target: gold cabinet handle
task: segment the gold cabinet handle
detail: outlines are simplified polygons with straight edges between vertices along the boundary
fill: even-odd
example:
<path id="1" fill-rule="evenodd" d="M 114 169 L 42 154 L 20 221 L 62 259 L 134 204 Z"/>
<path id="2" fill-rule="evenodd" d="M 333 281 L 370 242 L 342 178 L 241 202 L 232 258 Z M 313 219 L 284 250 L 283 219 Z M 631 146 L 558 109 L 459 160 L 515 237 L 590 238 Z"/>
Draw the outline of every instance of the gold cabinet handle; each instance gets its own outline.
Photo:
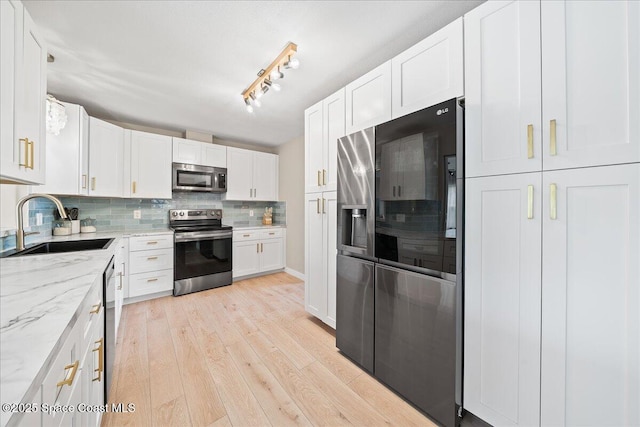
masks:
<path id="1" fill-rule="evenodd" d="M 321 199 L 317 198 L 317 213 L 320 214 L 320 200 Z"/>
<path id="2" fill-rule="evenodd" d="M 91 309 L 90 314 L 97 314 L 100 310 L 101 304 L 96 304 L 92 306 L 92 311 Z"/>
<path id="3" fill-rule="evenodd" d="M 321 171 L 319 170 L 317 170 L 317 182 L 318 186 L 319 186 L 323 185 L 321 183 Z"/>
<path id="4" fill-rule="evenodd" d="M 98 373 L 97 378 L 93 378 L 92 380 L 93 382 L 97 381 L 101 381 L 102 377 L 102 373 L 104 370 L 104 364 L 103 347 L 104 339 L 102 338 L 97 341 L 95 341 L 95 344 L 99 344 L 98 348 L 93 349 L 92 351 L 94 352 L 98 351 L 98 358 L 99 362 L 98 364 L 98 368 L 93 371 Z"/>
<path id="5" fill-rule="evenodd" d="M 398 186 L 398 197 L 401 197 L 401 186 Z"/>
<path id="6" fill-rule="evenodd" d="M 555 184 L 550 184 L 550 219 L 555 220 L 557 219 L 557 185 Z"/>
<path id="7" fill-rule="evenodd" d="M 530 124 L 527 127 L 527 155 L 528 159 L 532 159 L 534 157 L 533 142 L 533 126 L 534 125 Z"/>
<path id="8" fill-rule="evenodd" d="M 91 180 L 91 190 L 94 191 L 95 191 L 96 187 L 96 177 L 92 177 Z"/>
<path id="9" fill-rule="evenodd" d="M 325 206 L 325 200 L 326 199 L 322 198 L 322 212 L 323 214 L 326 213 Z"/>
<path id="10" fill-rule="evenodd" d="M 123 288 L 123 272 L 119 273 L 119 285 L 117 289 L 120 290 L 124 289 Z"/>
<path id="11" fill-rule="evenodd" d="M 267 234 L 271 235 L 275 235 L 275 233 L 273 232 L 271 232 Z"/>
<path id="12" fill-rule="evenodd" d="M 21 163 L 19 160 L 19 166 L 23 166 L 28 169 L 29 151 L 29 139 L 27 138 L 21 138 L 20 137 L 19 142 L 24 142 L 24 149 L 25 147 L 24 154 L 24 162 L 26 163 Z"/>
<path id="13" fill-rule="evenodd" d="M 87 176 L 86 174 L 82 174 L 82 189 L 86 189 L 87 187 Z"/>
<path id="14" fill-rule="evenodd" d="M 72 384 L 78 369 L 79 364 L 79 360 L 76 360 L 73 364 L 67 365 L 64 368 L 66 372 L 66 370 L 70 370 L 70 372 L 66 379 L 57 383 L 57 387 L 61 387 L 65 385 L 71 386 Z"/>
<path id="15" fill-rule="evenodd" d="M 326 170 L 324 169 L 322 169 L 322 181 L 323 185 L 324 185 L 328 184 L 326 182 Z"/>
<path id="16" fill-rule="evenodd" d="M 148 259 L 146 260 L 157 260 L 158 258 L 158 256 L 151 256 L 146 258 Z"/>
<path id="17" fill-rule="evenodd" d="M 158 241 L 149 241 L 145 243 L 148 245 L 154 245 L 158 244 Z"/>
<path id="18" fill-rule="evenodd" d="M 156 278 L 150 278 L 152 279 L 147 279 L 147 282 L 155 282 L 159 280 Z"/>
<path id="19" fill-rule="evenodd" d="M 393 197 L 397 196 L 396 195 L 396 188 L 397 187 L 393 186 Z"/>
<path id="20" fill-rule="evenodd" d="M 136 192 L 136 181 L 133 181 L 132 184 L 132 191 L 134 195 Z"/>
<path id="21" fill-rule="evenodd" d="M 551 156 L 555 156 L 557 155 L 557 151 L 556 130 L 556 120 L 554 119 L 550 121 L 550 154 Z"/>
<path id="22" fill-rule="evenodd" d="M 258 253 L 260 252 L 259 247 L 260 247 L 259 243 L 256 243 L 256 252 Z"/>
<path id="23" fill-rule="evenodd" d="M 32 169 L 33 171 L 34 167 L 34 141 L 28 141 L 29 159 L 29 164 L 28 168 Z"/>
<path id="24" fill-rule="evenodd" d="M 533 185 L 528 185 L 528 199 L 527 214 L 527 218 L 529 219 L 533 219 L 533 205 L 534 189 Z"/>
<path id="25" fill-rule="evenodd" d="M 263 243 L 260 243 L 260 251 L 262 254 L 263 250 Z"/>

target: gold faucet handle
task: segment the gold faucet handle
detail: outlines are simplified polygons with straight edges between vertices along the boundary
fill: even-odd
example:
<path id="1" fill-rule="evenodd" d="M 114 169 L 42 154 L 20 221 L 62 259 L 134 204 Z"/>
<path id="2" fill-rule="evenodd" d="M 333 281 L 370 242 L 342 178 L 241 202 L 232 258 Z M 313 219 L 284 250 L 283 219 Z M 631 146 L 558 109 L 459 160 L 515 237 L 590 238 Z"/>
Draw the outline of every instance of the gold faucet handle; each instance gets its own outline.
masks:
<path id="1" fill-rule="evenodd" d="M 24 236 L 39 234 L 41 233 L 38 231 L 33 231 L 31 232 L 24 232 Z"/>

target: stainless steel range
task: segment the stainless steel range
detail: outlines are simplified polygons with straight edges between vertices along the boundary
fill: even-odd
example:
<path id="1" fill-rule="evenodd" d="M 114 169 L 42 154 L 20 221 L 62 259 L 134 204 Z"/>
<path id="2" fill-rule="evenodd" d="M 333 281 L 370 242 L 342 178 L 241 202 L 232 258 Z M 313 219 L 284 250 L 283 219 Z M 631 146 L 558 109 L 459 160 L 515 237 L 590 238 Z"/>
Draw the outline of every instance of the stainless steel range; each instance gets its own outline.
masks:
<path id="1" fill-rule="evenodd" d="M 232 227 L 222 225 L 222 209 L 195 209 L 193 210 L 169 210 L 169 225 L 174 231 L 174 296 L 182 295 L 231 284 L 232 280 Z"/>

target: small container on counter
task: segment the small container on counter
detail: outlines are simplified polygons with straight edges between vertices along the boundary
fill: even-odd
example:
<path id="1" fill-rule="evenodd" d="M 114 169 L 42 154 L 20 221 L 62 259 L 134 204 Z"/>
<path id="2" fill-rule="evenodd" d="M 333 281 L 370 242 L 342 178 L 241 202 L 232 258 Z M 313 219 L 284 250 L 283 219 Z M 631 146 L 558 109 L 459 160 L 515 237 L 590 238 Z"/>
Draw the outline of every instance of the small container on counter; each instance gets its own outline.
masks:
<path id="1" fill-rule="evenodd" d="M 52 224 L 53 228 L 51 233 L 55 236 L 61 236 L 68 235 L 72 234 L 72 225 L 71 221 L 67 220 L 55 220 Z"/>
<path id="2" fill-rule="evenodd" d="M 96 226 L 95 228 L 96 219 L 87 218 L 80 221 L 80 232 L 83 233 L 92 233 L 96 232 Z"/>

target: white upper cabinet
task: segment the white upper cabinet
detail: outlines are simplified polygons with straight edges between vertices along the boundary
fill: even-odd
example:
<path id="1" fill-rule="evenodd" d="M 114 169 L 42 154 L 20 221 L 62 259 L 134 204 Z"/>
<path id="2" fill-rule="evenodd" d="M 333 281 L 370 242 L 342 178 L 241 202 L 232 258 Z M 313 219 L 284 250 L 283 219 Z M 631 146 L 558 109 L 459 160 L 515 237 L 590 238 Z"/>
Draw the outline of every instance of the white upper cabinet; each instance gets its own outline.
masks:
<path id="1" fill-rule="evenodd" d="M 640 161 L 640 47 L 640 4 L 636 1 L 538 1 L 491 2 L 482 5 L 465 15 L 466 176 L 470 177 L 626 163 Z"/>
<path id="2" fill-rule="evenodd" d="M 1 110 L 0 115 L 0 179 L 4 182 L 42 184 L 45 179 L 45 158 L 46 152 L 45 129 L 46 69 L 46 48 L 31 17 L 19 1 L 1 1 L 0 6 L 0 63 Z"/>
<path id="3" fill-rule="evenodd" d="M 89 195 L 101 197 L 123 197 L 124 171 L 124 145 L 125 133 L 123 128 L 90 116 L 89 123 L 89 169 L 90 173 L 89 188 Z"/>
<path id="4" fill-rule="evenodd" d="M 541 173 L 516 174 L 518 175 L 466 179 L 465 197 L 466 224 L 465 265 L 464 405 L 467 410 L 493 425 L 506 426 L 539 426 L 540 355 L 541 265 L 542 202 Z"/>
<path id="5" fill-rule="evenodd" d="M 226 200 L 251 200 L 274 201 L 278 200 L 278 156 L 274 154 L 265 153 L 249 150 L 227 147 L 227 192 L 223 194 Z"/>
<path id="6" fill-rule="evenodd" d="M 137 131 L 131 131 L 130 197 L 172 199 L 172 137 Z"/>
<path id="7" fill-rule="evenodd" d="M 545 170 L 634 162 L 640 161 L 640 1 L 541 1 L 543 110 L 544 142 L 543 149 Z"/>
<path id="8" fill-rule="evenodd" d="M 47 132 L 46 157 L 46 184 L 32 188 L 32 192 L 41 192 L 53 194 L 74 195 L 87 195 L 89 190 L 89 117 L 82 106 L 68 103 L 63 103 L 67 117 L 67 123 L 57 136 Z"/>
<path id="9" fill-rule="evenodd" d="M 345 135 L 345 89 L 343 88 L 305 111 L 305 192 L 332 191 L 337 190 L 337 140 Z"/>
<path id="10" fill-rule="evenodd" d="M 465 15 L 465 104 L 466 176 L 471 177 L 513 173 L 539 171 L 542 167 L 540 63 L 540 3 L 531 1 L 492 1 L 483 4 Z"/>
<path id="11" fill-rule="evenodd" d="M 173 137 L 173 162 L 207 166 L 226 168 L 227 163 L 225 146 Z"/>
<path id="12" fill-rule="evenodd" d="M 392 59 L 392 118 L 397 118 L 441 102 L 464 95 L 463 68 L 463 22 L 461 17 L 453 22 Z"/>
<path id="13" fill-rule="evenodd" d="M 349 84 L 345 87 L 346 117 L 345 132 L 347 135 L 366 128 L 391 120 L 391 61 L 388 61 Z"/>
<path id="14" fill-rule="evenodd" d="M 541 426 L 580 425 L 603 426 L 640 426 L 640 233 L 640 164 L 636 164 L 547 172 L 543 179 L 543 201 L 549 201 L 549 205 L 543 205 L 542 336 Z"/>

